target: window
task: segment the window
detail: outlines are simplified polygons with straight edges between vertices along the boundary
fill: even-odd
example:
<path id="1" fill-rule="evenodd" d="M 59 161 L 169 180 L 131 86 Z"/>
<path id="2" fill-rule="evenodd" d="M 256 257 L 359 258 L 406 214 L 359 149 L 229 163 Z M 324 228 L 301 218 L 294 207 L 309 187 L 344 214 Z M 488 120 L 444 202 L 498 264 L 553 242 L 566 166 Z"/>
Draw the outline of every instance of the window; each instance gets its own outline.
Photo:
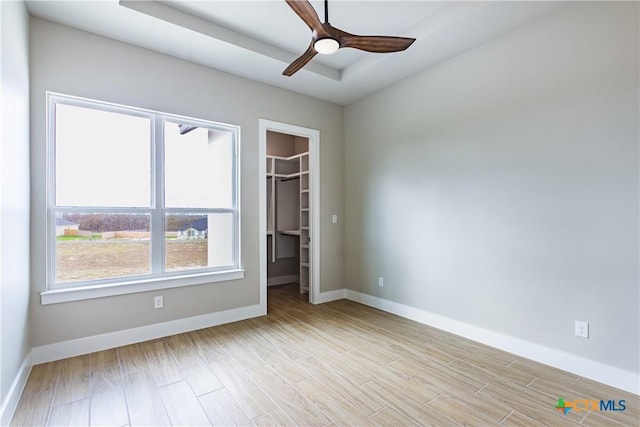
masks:
<path id="1" fill-rule="evenodd" d="M 193 276 L 202 278 L 193 283 L 212 282 L 221 273 L 240 270 L 237 156 L 239 129 L 234 126 L 65 96 L 48 94 L 49 133 L 49 290 L 168 281 Z"/>

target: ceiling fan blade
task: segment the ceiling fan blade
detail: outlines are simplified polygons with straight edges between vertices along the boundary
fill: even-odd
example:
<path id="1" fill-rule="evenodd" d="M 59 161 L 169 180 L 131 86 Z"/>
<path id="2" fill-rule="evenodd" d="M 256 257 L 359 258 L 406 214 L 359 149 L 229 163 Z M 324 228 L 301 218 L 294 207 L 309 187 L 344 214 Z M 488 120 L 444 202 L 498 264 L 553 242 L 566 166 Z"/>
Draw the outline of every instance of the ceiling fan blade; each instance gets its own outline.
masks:
<path id="1" fill-rule="evenodd" d="M 308 25 L 311 30 L 320 31 L 322 28 L 322 24 L 315 10 L 308 0 L 285 0 L 286 2 L 303 21 Z"/>
<path id="2" fill-rule="evenodd" d="M 313 57 L 317 55 L 317 53 L 313 47 L 312 43 L 307 50 L 299 57 L 295 60 L 284 70 L 282 74 L 286 76 L 291 76 L 299 70 L 310 61 Z"/>
<path id="3" fill-rule="evenodd" d="M 343 48 L 348 47 L 370 52 L 383 53 L 395 52 L 402 51 L 408 48 L 416 39 L 412 38 L 387 36 L 361 36 L 348 34 L 350 35 L 345 35 L 340 38 L 340 47 Z"/>

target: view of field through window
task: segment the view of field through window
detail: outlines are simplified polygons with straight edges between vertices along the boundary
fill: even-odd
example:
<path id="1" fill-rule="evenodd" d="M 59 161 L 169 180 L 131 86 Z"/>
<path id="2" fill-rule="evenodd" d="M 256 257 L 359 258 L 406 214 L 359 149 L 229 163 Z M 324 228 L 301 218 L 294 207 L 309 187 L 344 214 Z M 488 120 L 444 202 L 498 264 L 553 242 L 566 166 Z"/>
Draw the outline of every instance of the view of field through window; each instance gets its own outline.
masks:
<path id="1" fill-rule="evenodd" d="M 196 269 L 229 267 L 235 264 L 235 133 L 222 127 L 206 127 L 155 117 L 164 124 L 161 136 L 152 133 L 154 116 L 89 108 L 75 105 L 55 104 L 55 283 L 62 284 L 103 279 L 113 279 L 152 274 L 156 275 Z M 163 151 L 164 164 L 158 164 L 153 147 Z M 163 251 L 151 242 L 164 239 Z M 154 185 L 161 190 L 162 200 L 157 200 Z"/>
<path id="2" fill-rule="evenodd" d="M 151 270 L 150 223 L 149 215 L 105 214 L 66 214 L 59 217 L 56 222 L 59 234 L 56 238 L 56 253 L 57 275 L 56 279 L 58 283 L 149 274 Z M 208 255 L 207 216 L 191 215 L 168 215 L 166 223 L 166 271 L 173 271 L 208 267 Z"/>

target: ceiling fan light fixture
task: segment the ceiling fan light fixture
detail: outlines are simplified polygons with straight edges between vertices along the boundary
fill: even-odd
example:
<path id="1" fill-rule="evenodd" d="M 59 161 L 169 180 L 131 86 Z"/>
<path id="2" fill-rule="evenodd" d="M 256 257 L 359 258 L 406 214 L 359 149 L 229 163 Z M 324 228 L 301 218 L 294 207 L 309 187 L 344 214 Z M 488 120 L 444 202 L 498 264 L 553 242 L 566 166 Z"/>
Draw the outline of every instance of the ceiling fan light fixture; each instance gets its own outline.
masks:
<path id="1" fill-rule="evenodd" d="M 325 37 L 327 38 L 322 38 L 315 41 L 313 45 L 314 50 L 318 53 L 326 55 L 331 54 L 337 52 L 340 46 L 339 42 L 333 38 Z"/>

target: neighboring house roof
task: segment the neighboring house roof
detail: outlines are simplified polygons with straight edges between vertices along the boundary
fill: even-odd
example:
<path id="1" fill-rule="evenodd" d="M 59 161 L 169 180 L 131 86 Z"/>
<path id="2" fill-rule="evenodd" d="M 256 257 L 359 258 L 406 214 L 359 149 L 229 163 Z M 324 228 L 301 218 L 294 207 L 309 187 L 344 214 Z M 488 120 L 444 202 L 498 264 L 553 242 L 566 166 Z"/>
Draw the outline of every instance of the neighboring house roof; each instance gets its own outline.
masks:
<path id="1" fill-rule="evenodd" d="M 205 218 L 201 218 L 188 225 L 183 227 L 180 231 L 184 231 L 190 228 L 191 228 L 195 229 L 199 231 L 203 231 L 208 229 L 208 224 L 206 216 Z"/>
<path id="2" fill-rule="evenodd" d="M 56 226 L 77 226 L 78 224 L 64 219 L 58 218 L 56 218 Z"/>

